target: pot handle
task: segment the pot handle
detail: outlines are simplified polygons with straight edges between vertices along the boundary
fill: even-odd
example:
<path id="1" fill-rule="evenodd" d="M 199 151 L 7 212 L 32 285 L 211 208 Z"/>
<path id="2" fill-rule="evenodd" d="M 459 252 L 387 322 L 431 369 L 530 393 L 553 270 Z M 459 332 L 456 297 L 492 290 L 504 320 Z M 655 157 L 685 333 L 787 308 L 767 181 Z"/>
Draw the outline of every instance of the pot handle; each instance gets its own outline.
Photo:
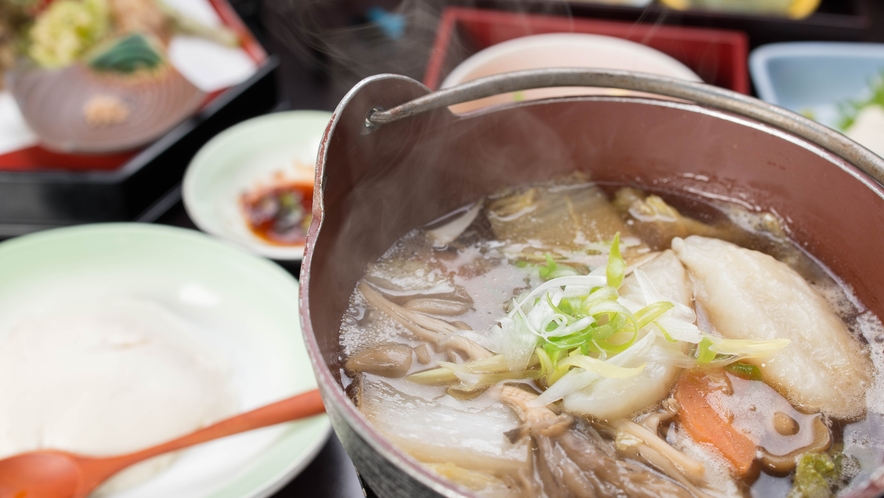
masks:
<path id="1" fill-rule="evenodd" d="M 548 68 L 513 72 L 481 78 L 458 86 L 433 92 L 388 110 L 372 109 L 366 119 L 366 128 L 374 128 L 425 112 L 504 93 L 540 88 L 559 87 L 602 87 L 638 91 L 687 100 L 709 107 L 745 116 L 786 131 L 820 146 L 863 170 L 884 186 L 884 159 L 832 129 L 785 109 L 739 93 L 711 85 L 662 77 L 654 75 L 615 70 L 599 70 L 575 68 Z"/>

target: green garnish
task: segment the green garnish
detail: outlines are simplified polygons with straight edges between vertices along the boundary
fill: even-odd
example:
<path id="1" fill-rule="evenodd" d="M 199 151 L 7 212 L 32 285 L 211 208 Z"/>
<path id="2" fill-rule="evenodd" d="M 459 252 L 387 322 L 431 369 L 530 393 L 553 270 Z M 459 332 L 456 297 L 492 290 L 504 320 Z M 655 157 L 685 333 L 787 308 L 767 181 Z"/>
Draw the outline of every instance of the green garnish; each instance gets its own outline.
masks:
<path id="1" fill-rule="evenodd" d="M 611 245 L 606 271 L 608 286 L 618 289 L 622 282 L 625 275 L 626 265 L 620 251 L 619 242 L 620 234 L 618 231 L 615 235 Z"/>
<path id="2" fill-rule="evenodd" d="M 579 275 L 580 273 L 572 267 L 561 263 L 557 263 L 550 254 L 546 252 L 545 257 L 546 264 L 541 264 L 537 265 L 540 277 L 544 280 L 549 280 L 564 276 Z"/>
<path id="3" fill-rule="evenodd" d="M 739 377 L 749 380 L 762 380 L 762 375 L 760 370 L 757 366 L 745 363 L 738 362 L 727 366 L 726 370 Z"/>
<path id="4" fill-rule="evenodd" d="M 797 466 L 792 488 L 786 498 L 825 498 L 833 496 L 830 483 L 840 475 L 840 468 L 828 454 L 822 453 L 806 453 L 800 459 Z"/>
<path id="5" fill-rule="evenodd" d="M 497 327 L 496 333 L 511 341 L 506 347 L 519 347 L 518 370 L 529 357 L 536 357 L 539 368 L 539 380 L 550 388 L 573 368 L 578 368 L 600 377 L 623 378 L 640 374 L 645 365 L 635 366 L 653 344 L 656 330 L 670 342 L 682 341 L 698 345 L 695 359 L 678 352 L 660 353 L 678 364 L 723 367 L 744 359 L 767 356 L 788 344 L 788 340 L 757 341 L 724 339 L 702 333 L 694 324 L 696 317 L 691 310 L 668 300 L 659 293 L 641 270 L 635 270 L 636 286 L 642 290 L 622 297 L 619 290 L 626 273 L 626 264 L 620 251 L 620 233 L 611 241 L 607 264 L 585 275 L 576 274 L 576 270 L 555 260 L 552 254 L 545 254 L 545 264 L 536 264 L 540 277 L 548 280 L 514 301 L 511 310 Z M 750 376 L 758 375 L 757 368 L 750 365 L 737 365 L 734 371 Z M 639 334 L 644 329 L 648 335 Z"/>
<path id="6" fill-rule="evenodd" d="M 859 113 L 867 107 L 874 105 L 884 108 L 884 70 L 878 76 L 869 81 L 868 85 L 871 90 L 871 96 L 863 100 L 850 100 L 838 103 L 837 108 L 839 117 L 836 126 L 839 130 L 844 131 L 848 129 L 854 124 Z"/>
<path id="7" fill-rule="evenodd" d="M 144 35 L 136 33 L 104 44 L 94 51 L 88 58 L 88 65 L 93 69 L 100 72 L 111 72 L 125 74 L 131 74 L 141 70 L 153 70 L 165 64 L 165 58 L 158 47 Z"/>
<path id="8" fill-rule="evenodd" d="M 715 352 L 711 351 L 710 348 L 713 344 L 712 340 L 708 337 L 704 337 L 698 345 L 697 352 L 697 362 L 702 365 L 711 363 L 715 358 L 717 356 Z"/>
<path id="9" fill-rule="evenodd" d="M 539 273 L 540 277 L 545 280 L 549 280 L 551 274 L 555 271 L 557 267 L 557 263 L 552 259 L 551 255 L 547 253 L 545 256 L 546 261 L 546 265 L 538 265 Z"/>
<path id="10" fill-rule="evenodd" d="M 705 335 L 698 344 L 696 362 L 701 365 L 726 366 L 740 359 L 767 357 L 786 346 L 791 342 L 787 339 L 759 340 L 746 340 L 726 339 Z"/>

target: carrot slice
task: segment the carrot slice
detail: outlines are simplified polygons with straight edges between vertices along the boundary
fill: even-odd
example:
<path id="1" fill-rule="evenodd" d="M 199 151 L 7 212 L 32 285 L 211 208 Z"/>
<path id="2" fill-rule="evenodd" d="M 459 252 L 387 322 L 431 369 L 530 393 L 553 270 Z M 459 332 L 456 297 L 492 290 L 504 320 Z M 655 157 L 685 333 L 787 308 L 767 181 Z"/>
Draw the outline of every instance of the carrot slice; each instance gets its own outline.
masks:
<path id="1" fill-rule="evenodd" d="M 721 391 L 721 387 L 702 370 L 690 370 L 682 373 L 675 389 L 674 397 L 680 407 L 679 417 L 683 426 L 694 441 L 714 445 L 733 466 L 739 476 L 747 475 L 752 467 L 756 452 L 756 444 L 751 439 L 731 425 L 724 414 L 720 414 L 710 403 L 710 396 L 728 394 Z"/>

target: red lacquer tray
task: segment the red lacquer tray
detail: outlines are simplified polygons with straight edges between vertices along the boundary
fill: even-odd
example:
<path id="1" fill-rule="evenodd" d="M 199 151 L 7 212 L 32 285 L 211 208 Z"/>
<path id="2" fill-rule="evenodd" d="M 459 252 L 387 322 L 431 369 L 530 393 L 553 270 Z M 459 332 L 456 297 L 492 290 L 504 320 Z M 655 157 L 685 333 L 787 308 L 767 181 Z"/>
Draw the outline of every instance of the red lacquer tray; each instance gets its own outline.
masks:
<path id="1" fill-rule="evenodd" d="M 530 35 L 565 32 L 596 34 L 621 38 L 646 45 L 669 55 L 688 66 L 706 82 L 746 94 L 750 91 L 747 65 L 748 39 L 743 32 L 711 29 L 663 26 L 651 24 L 596 20 L 453 7 L 445 9 L 440 21 L 431 57 L 424 78 L 424 84 L 436 90 L 446 75 L 469 55 L 495 44 L 516 38 Z"/>
<path id="2" fill-rule="evenodd" d="M 66 154 L 53 152 L 38 145 L 0 155 L 0 171 L 44 171 L 49 170 L 74 172 L 79 171 L 111 171 L 119 169 L 139 154 L 139 150 L 115 154 L 97 155 Z M 217 13 L 223 24 L 237 34 L 244 50 L 257 65 L 261 66 L 267 61 L 268 55 L 226 0 L 207 0 Z M 226 90 L 219 90 L 209 94 L 202 105 L 203 109 Z"/>

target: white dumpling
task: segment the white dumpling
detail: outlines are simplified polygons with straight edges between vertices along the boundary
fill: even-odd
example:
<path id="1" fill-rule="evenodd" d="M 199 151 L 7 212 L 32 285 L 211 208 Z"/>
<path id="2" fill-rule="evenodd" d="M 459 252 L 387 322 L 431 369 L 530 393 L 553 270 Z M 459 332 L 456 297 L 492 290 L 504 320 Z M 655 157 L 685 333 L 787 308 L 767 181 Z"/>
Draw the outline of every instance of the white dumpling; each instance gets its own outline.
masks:
<path id="1" fill-rule="evenodd" d="M 791 340 L 790 344 L 765 360 L 750 360 L 761 369 L 764 379 L 801 408 L 825 413 L 835 418 L 852 419 L 862 415 L 865 408 L 865 392 L 870 386 L 870 362 L 857 341 L 852 338 L 844 323 L 830 308 L 826 300 L 797 273 L 788 266 L 763 253 L 743 248 L 722 240 L 693 236 L 683 239 L 673 239 L 672 247 L 689 271 L 693 279 L 696 300 L 706 313 L 713 327 L 725 338 L 764 340 L 784 338 Z"/>
<path id="2" fill-rule="evenodd" d="M 564 397 L 564 407 L 567 412 L 592 416 L 599 419 L 610 420 L 626 417 L 662 399 L 668 394 L 681 368 L 673 365 L 640 359 L 636 363 L 646 365 L 641 374 L 635 377 L 623 379 L 602 379 L 581 390 Z M 685 269 L 672 251 L 667 250 L 651 261 L 641 266 L 641 270 L 646 274 L 653 285 L 666 299 L 690 306 L 691 293 Z M 634 274 L 624 279 L 620 295 L 641 302 L 641 298 L 637 296 L 640 292 Z M 652 348 L 674 347 L 660 337 Z"/>

